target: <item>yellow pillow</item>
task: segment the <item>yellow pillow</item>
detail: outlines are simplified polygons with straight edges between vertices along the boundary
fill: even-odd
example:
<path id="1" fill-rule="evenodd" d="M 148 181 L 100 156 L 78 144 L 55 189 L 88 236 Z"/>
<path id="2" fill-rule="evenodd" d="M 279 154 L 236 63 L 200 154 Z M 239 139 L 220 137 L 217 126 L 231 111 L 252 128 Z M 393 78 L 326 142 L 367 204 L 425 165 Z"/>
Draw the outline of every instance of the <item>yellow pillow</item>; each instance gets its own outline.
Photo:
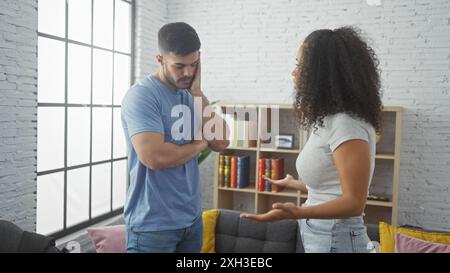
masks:
<path id="1" fill-rule="evenodd" d="M 212 209 L 203 212 L 203 243 L 201 251 L 201 253 L 215 253 L 215 232 L 217 217 L 219 214 L 219 210 L 217 209 Z"/>
<path id="2" fill-rule="evenodd" d="M 435 243 L 450 244 L 450 234 L 433 232 L 428 232 L 420 230 L 413 230 L 405 228 L 397 227 L 392 226 L 384 222 L 380 222 L 379 226 L 380 238 L 380 252 L 385 253 L 394 253 L 395 249 L 395 234 L 399 233 L 419 239 Z"/>

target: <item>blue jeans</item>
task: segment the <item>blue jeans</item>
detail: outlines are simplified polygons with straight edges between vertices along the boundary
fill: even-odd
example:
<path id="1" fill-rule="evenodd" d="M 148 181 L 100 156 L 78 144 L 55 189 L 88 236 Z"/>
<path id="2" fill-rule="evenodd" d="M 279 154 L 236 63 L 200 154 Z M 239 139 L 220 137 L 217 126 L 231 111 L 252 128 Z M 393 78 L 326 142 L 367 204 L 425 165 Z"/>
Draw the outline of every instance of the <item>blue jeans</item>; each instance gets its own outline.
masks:
<path id="1" fill-rule="evenodd" d="M 127 252 L 130 253 L 200 253 L 203 239 L 203 227 L 202 216 L 199 216 L 190 227 L 173 230 L 155 231 L 137 232 L 127 227 Z"/>
<path id="2" fill-rule="evenodd" d="M 367 230 L 362 217 L 354 217 L 346 219 L 303 219 L 299 220 L 300 230 L 301 236 L 304 248 L 306 253 L 366 253 L 373 252 L 373 247 L 367 234 Z"/>

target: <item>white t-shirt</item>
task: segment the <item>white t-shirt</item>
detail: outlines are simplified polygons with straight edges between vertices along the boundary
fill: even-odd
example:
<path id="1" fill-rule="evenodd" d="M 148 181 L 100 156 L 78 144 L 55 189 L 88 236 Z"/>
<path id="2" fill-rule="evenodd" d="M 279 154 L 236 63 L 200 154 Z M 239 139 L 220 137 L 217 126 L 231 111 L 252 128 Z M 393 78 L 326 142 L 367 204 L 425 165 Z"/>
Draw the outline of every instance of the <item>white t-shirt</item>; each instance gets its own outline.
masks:
<path id="1" fill-rule="evenodd" d="M 339 147 L 344 142 L 354 139 L 360 139 L 368 142 L 370 150 L 370 168 L 369 187 L 372 179 L 374 168 L 376 147 L 375 130 L 372 125 L 357 117 L 344 113 L 340 113 L 332 115 L 326 116 L 323 120 L 324 127 L 319 127 L 315 132 L 312 128 L 312 133 L 296 161 L 296 168 L 300 179 L 306 184 L 308 191 L 308 199 L 305 205 L 315 205 L 330 201 L 342 195 L 342 190 L 332 155 L 333 151 Z"/>

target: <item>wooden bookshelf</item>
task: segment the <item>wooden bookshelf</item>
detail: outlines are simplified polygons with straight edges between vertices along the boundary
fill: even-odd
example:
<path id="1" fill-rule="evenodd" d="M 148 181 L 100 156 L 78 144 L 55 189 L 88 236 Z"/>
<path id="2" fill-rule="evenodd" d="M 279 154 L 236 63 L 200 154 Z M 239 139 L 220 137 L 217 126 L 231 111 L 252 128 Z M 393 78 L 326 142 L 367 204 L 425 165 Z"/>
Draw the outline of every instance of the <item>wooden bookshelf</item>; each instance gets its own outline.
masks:
<path id="1" fill-rule="evenodd" d="M 238 210 L 251 213 L 263 213 L 271 209 L 272 202 L 293 202 L 299 206 L 307 200 L 307 194 L 289 189 L 284 189 L 279 192 L 258 191 L 258 159 L 270 157 L 284 158 L 285 172 L 297 177 L 295 166 L 295 160 L 305 144 L 309 134 L 297 125 L 295 119 L 293 105 L 287 104 L 267 105 L 267 104 L 220 102 L 215 105 L 218 111 L 222 112 L 226 109 L 256 109 L 258 122 L 258 139 L 256 147 L 230 147 L 220 154 L 216 154 L 214 176 L 214 204 L 216 208 L 222 208 Z M 376 223 L 381 220 L 396 225 L 398 221 L 398 204 L 400 161 L 400 148 L 402 121 L 402 107 L 394 106 L 383 107 L 384 120 L 381 139 L 377 146 L 377 153 L 375 157 L 375 170 L 370 193 L 377 196 L 378 192 L 372 193 L 373 184 L 381 179 L 386 184 L 378 188 L 391 190 L 381 194 L 388 197 L 389 201 L 368 200 L 366 204 L 365 221 L 371 223 Z M 220 187 L 218 181 L 218 162 L 221 154 L 228 155 L 250 155 L 250 180 L 250 186 L 242 189 L 238 188 Z M 294 134 L 294 149 L 280 149 L 261 142 L 260 137 L 262 126 L 261 117 L 269 108 L 279 108 L 280 118 L 283 122 L 279 125 L 281 133 Z M 379 175 L 377 171 L 380 164 L 384 164 L 384 168 L 390 171 Z M 386 175 L 393 179 L 385 179 Z"/>

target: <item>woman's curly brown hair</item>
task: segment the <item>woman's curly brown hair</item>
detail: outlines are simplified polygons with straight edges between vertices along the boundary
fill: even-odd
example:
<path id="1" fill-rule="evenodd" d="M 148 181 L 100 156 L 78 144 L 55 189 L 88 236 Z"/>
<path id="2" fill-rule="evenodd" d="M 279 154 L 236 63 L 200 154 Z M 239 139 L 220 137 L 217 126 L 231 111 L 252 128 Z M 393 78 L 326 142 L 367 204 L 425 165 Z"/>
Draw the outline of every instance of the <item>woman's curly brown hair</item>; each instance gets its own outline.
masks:
<path id="1" fill-rule="evenodd" d="M 352 27 L 344 27 L 333 30 L 316 30 L 306 37 L 301 50 L 301 59 L 297 65 L 298 72 L 295 79 L 295 99 L 294 106 L 298 116 L 300 124 L 309 128 L 323 126 L 323 120 L 325 116 L 343 112 L 355 115 L 369 123 L 378 131 L 381 125 L 382 106 L 380 88 L 380 80 L 378 67 L 379 62 L 372 48 L 361 38 L 359 30 Z"/>

